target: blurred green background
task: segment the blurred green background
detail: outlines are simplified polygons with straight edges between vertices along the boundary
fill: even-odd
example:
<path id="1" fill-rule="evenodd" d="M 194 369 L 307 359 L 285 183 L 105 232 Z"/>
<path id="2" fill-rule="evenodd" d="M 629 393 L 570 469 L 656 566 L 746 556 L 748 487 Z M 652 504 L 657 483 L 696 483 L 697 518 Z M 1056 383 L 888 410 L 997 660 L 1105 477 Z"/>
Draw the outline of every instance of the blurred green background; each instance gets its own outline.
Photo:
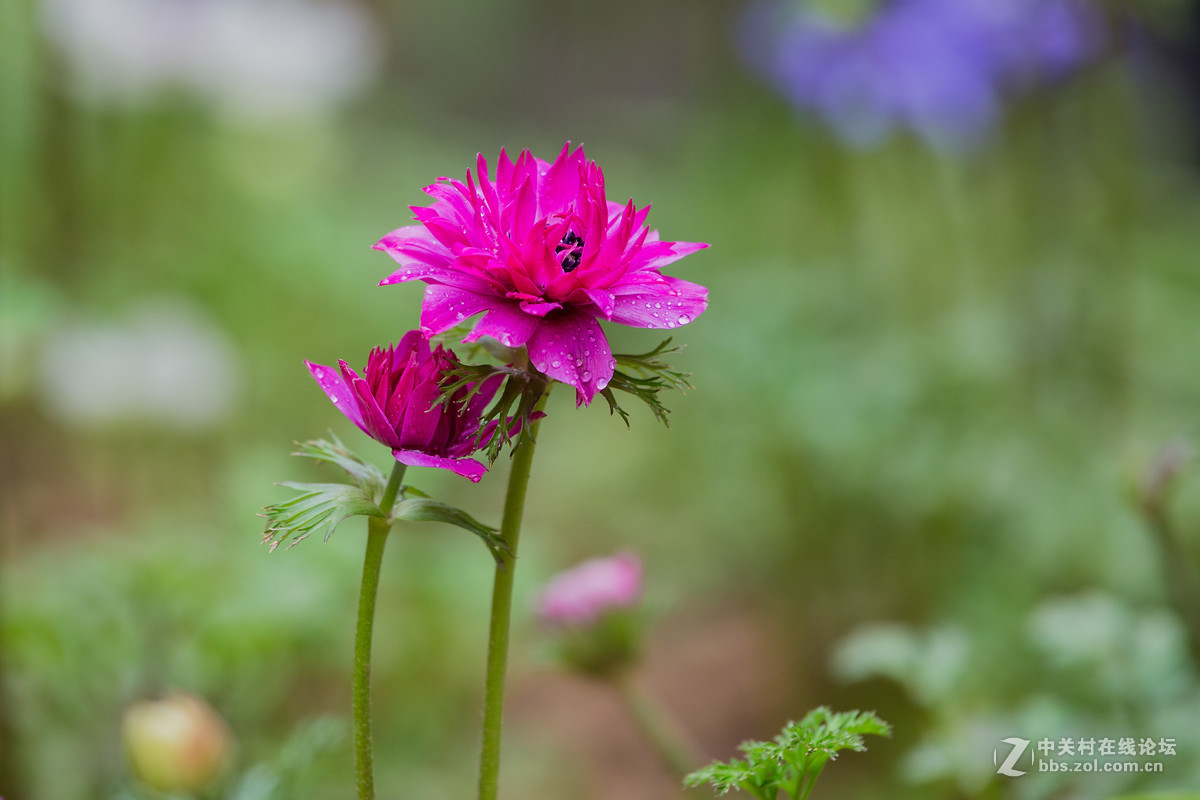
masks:
<path id="1" fill-rule="evenodd" d="M 727 757 L 742 739 L 767 736 L 814 704 L 873 708 L 896 725 L 895 737 L 834 764 L 817 795 L 871 798 L 1085 798 L 1200 789 L 1200 674 L 1188 645 L 1188 605 L 1168 583 L 1164 562 L 1195 571 L 1200 524 L 1200 470 L 1183 470 L 1163 503 L 1179 551 L 1167 559 L 1136 499 L 1147 469 L 1165 442 L 1195 437 L 1200 406 L 1200 175 L 1188 71 L 1162 55 L 1188 47 L 1187 5 L 1163 27 L 1121 16 L 1107 51 L 1069 79 L 1010 100 L 991 137 L 972 152 L 945 156 L 902 134 L 871 150 L 850 150 L 747 73 L 733 43 L 740 8 L 713 0 L 640 2 L 266 3 L 264 12 L 212 22 L 213 38 L 161 36 L 163 20 L 143 21 L 124 3 L 13 0 L 0 7 L 0 431 L 0 791 L 7 800 L 142 798 L 120 752 L 120 716 L 130 703 L 177 687 L 204 697 L 225 717 L 239 744 L 235 767 L 213 798 L 348 798 L 352 777 L 347 731 L 353 617 L 365 525 L 351 521 L 330 539 L 271 554 L 259 544 L 258 509 L 287 495 L 272 482 L 328 474 L 288 456 L 293 441 L 335 433 L 382 464 L 388 458 L 332 409 L 301 361 L 364 363 L 367 351 L 417 325 L 419 287 L 374 288 L 392 262 L 369 246 L 425 200 L 420 188 L 506 146 L 551 158 L 569 138 L 605 167 L 610 199 L 654 203 L 650 221 L 665 237 L 713 244 L 668 271 L 710 287 L 710 310 L 677 334 L 696 391 L 672 399 L 672 431 L 635 407 L 630 431 L 600 405 L 575 411 L 566 391 L 553 397 L 534 470 L 518 584 L 503 788 L 507 798 L 671 798 L 679 785 L 651 759 L 614 696 L 556 670 L 529 611 L 539 584 L 575 561 L 631 547 L 646 559 L 651 636 L 643 676 L 711 757 Z M 416 525 L 393 536 L 384 568 L 374 668 L 381 797 L 468 798 L 474 787 L 491 559 L 468 534 Z M 1163 774 L 997 777 L 992 752 L 1007 737 L 1175 737 Z M 507 466 L 479 485 L 423 469 L 411 482 L 496 523 Z M 609 329 L 616 350 L 637 353 L 658 343 L 655 331 Z"/>

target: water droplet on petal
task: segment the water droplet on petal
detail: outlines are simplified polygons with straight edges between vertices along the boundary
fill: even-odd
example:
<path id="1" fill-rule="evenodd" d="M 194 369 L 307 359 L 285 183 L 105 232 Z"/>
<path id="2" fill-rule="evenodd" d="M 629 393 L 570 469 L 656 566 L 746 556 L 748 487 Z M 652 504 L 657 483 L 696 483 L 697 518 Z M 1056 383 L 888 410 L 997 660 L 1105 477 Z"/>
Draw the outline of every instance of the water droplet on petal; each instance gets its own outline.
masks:
<path id="1" fill-rule="evenodd" d="M 686 315 L 681 315 L 679 318 L 679 324 L 686 324 L 690 322 L 690 318 Z"/>
<path id="2" fill-rule="evenodd" d="M 555 369 L 561 366 L 561 362 L 559 360 L 556 360 L 552 361 L 552 365 Z"/>
<path id="3" fill-rule="evenodd" d="M 657 303 L 657 301 L 654 305 L 655 308 L 660 308 L 662 307 L 661 303 Z"/>

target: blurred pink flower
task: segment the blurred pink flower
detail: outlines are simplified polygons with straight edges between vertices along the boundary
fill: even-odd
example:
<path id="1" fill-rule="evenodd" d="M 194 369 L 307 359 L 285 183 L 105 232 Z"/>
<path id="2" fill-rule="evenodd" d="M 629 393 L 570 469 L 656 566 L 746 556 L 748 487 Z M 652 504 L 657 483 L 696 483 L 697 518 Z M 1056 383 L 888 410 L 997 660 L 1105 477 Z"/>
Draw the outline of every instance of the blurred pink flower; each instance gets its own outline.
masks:
<path id="1" fill-rule="evenodd" d="M 624 552 L 611 557 L 592 559 L 557 575 L 544 588 L 537 602 L 537 614 L 543 622 L 553 626 L 587 626 L 593 624 L 608 612 L 632 606 L 640 599 L 642 588 L 642 563 L 635 554 Z"/>
<path id="2" fill-rule="evenodd" d="M 587 403 L 610 382 L 616 364 L 598 318 L 642 328 L 674 328 L 694 320 L 707 307 L 707 290 L 699 285 L 659 273 L 661 269 L 707 244 L 663 241 L 644 224 L 650 209 L 607 202 L 601 168 L 568 143 L 552 165 L 524 150 L 514 164 L 501 149 L 494 180 L 489 176 L 487 161 L 479 154 L 474 175 L 468 170 L 465 182 L 444 178 L 424 190 L 436 200 L 430 207 L 412 207 L 419 224 L 394 230 L 373 246 L 390 254 L 402 267 L 380 283 L 384 285 L 419 279 L 427 283 L 420 325 L 427 336 L 444 332 L 469 317 L 485 312 L 465 341 L 491 336 L 510 347 L 526 345 L 533 365 L 544 374 L 577 388 L 577 403 Z"/>
<path id="3" fill-rule="evenodd" d="M 439 384 L 445 373 L 455 362 L 454 355 L 440 346 L 433 351 L 420 331 L 409 331 L 396 346 L 372 349 L 363 379 L 341 359 L 338 369 L 305 362 L 319 385 L 343 414 L 374 439 L 391 448 L 396 460 L 407 465 L 448 469 L 477 483 L 487 469 L 479 462 L 469 457 L 479 449 L 481 416 L 502 382 L 502 375 L 492 376 L 465 406 L 462 402 L 471 385 L 459 389 L 451 403 L 444 406 L 434 406 L 441 392 Z M 482 430 L 484 441 L 490 435 L 494 422 Z"/>

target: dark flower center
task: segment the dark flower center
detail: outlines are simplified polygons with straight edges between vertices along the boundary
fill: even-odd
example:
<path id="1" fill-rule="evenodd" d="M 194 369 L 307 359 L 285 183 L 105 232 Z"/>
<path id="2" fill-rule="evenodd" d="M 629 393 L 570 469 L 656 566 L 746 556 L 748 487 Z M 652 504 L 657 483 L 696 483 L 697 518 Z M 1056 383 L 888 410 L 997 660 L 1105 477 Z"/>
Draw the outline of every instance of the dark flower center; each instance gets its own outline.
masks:
<path id="1" fill-rule="evenodd" d="M 569 231 L 555 250 L 556 254 L 560 255 L 560 261 L 564 273 L 570 273 L 580 265 L 584 240 L 573 231 Z"/>

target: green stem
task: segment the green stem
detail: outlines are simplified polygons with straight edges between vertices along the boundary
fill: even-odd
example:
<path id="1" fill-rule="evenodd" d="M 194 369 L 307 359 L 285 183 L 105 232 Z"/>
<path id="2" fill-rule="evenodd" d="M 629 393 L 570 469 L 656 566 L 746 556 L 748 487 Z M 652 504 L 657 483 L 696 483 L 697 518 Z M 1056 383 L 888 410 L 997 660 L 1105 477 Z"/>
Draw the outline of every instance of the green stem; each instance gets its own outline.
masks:
<path id="1" fill-rule="evenodd" d="M 353 718 L 356 779 L 359 800 L 375 800 L 372 746 L 372 724 L 370 704 L 370 665 L 374 617 L 382 558 L 391 523 L 387 516 L 393 507 L 406 467 L 397 461 L 378 506 L 385 516 L 368 518 L 368 535 L 365 555 L 356 629 L 353 686 Z"/>
<path id="2" fill-rule="evenodd" d="M 1183 621 L 1190 653 L 1196 665 L 1200 666 L 1200 580 L 1196 574 L 1193 560 L 1180 544 L 1165 510 L 1160 503 L 1144 504 L 1143 510 L 1156 545 L 1159 549 L 1164 572 L 1168 598 Z"/>
<path id="3" fill-rule="evenodd" d="M 498 792 L 502 722 L 513 587 L 521 525 L 540 420 L 529 425 L 529 436 L 522 435 L 514 449 L 500 533 L 509 550 L 497 563 L 493 588 L 486 672 L 483 731 L 478 794 L 479 800 L 496 800 Z M 542 409 L 548 396 L 548 389 L 536 405 L 537 412 Z"/>
<path id="4" fill-rule="evenodd" d="M 617 675 L 612 681 L 637 724 L 664 764 L 681 779 L 697 768 L 702 760 L 698 757 L 696 748 L 686 741 L 678 726 L 671 720 L 659 704 L 628 675 Z"/>

